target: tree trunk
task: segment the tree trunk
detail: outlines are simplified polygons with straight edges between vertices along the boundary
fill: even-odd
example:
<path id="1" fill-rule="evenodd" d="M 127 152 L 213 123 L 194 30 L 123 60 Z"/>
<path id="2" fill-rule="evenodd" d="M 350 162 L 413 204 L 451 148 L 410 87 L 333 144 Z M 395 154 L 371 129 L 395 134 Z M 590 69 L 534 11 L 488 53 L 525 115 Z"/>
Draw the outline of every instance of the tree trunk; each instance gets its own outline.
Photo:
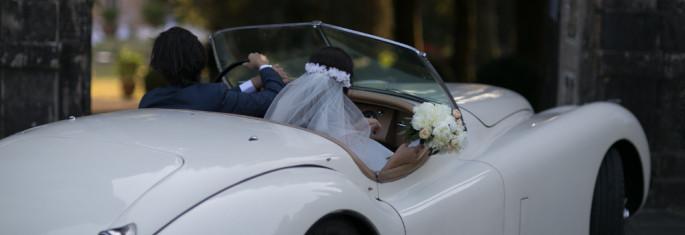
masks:
<path id="1" fill-rule="evenodd" d="M 420 51 L 424 51 L 423 34 L 421 10 L 418 0 L 394 0 L 394 17 L 396 25 L 394 33 L 395 33 L 394 37 L 396 41 L 410 45 L 416 48 Z"/>
<path id="2" fill-rule="evenodd" d="M 475 80 L 474 59 L 475 57 L 474 53 L 476 45 L 475 29 L 477 24 L 476 11 L 476 0 L 456 0 L 454 5 L 456 14 L 455 35 L 455 52 L 452 60 L 454 65 L 456 78 L 461 82 L 474 82 Z"/>

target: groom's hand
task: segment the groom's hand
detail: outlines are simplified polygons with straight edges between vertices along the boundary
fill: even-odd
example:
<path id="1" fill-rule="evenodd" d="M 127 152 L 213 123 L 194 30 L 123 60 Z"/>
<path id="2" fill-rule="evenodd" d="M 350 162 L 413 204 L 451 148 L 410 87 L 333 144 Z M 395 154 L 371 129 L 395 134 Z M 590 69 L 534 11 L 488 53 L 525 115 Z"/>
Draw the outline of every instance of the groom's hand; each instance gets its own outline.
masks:
<path id="1" fill-rule="evenodd" d="M 256 69 L 263 65 L 269 65 L 269 62 L 267 57 L 259 53 L 250 53 L 248 56 L 248 62 L 243 63 L 242 65 L 251 69 Z"/>

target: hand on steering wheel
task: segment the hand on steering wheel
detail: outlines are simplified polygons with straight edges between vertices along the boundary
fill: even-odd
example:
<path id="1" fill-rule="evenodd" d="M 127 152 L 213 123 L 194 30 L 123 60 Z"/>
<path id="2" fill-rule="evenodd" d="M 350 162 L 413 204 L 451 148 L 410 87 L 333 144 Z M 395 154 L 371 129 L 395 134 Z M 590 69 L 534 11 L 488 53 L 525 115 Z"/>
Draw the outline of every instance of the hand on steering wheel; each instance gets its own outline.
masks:
<path id="1" fill-rule="evenodd" d="M 241 60 L 231 64 L 222 70 L 219 74 L 214 80 L 213 82 L 216 83 L 220 82 L 222 77 L 226 75 L 229 71 L 236 67 L 245 63 L 250 62 L 247 60 Z"/>

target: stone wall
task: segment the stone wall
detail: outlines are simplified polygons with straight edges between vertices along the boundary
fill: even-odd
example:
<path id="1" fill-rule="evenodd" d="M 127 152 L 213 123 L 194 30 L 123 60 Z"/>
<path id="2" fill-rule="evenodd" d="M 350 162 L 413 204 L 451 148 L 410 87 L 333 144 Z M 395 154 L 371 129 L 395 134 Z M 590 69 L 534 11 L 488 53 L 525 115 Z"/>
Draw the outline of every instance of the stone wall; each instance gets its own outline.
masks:
<path id="1" fill-rule="evenodd" d="M 25 129 L 46 123 L 68 118 L 70 116 L 82 116 L 90 113 L 90 98 L 91 54 L 92 0 L 0 0 L 0 137 L 4 137 Z"/>
<path id="2" fill-rule="evenodd" d="M 652 156 L 652 181 L 647 204 L 647 208 L 677 210 L 685 213 L 685 138 L 685 23 L 685 0 L 561 0 L 560 43 L 560 58 L 564 57 L 566 48 L 576 59 L 570 62 L 561 59 L 559 78 L 560 92 L 570 93 L 567 98 L 559 97 L 558 103 L 583 103 L 600 100 L 617 99 L 637 116 L 646 132 Z M 577 33 L 571 34 L 564 28 L 574 28 Z M 571 87 L 562 87 L 568 83 L 576 84 Z M 565 65 L 567 69 L 565 74 L 562 70 Z M 568 16 L 564 17 L 564 11 L 568 11 Z M 572 15 L 581 16 L 575 19 Z M 577 36 L 569 39 L 569 35 Z"/>

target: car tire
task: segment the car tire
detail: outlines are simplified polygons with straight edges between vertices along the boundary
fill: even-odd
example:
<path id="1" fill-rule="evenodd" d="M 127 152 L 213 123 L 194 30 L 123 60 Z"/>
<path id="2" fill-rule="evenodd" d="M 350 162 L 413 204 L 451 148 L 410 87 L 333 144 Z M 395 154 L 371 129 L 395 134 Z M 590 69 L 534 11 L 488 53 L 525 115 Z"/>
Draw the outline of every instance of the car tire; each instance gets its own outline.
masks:
<path id="1" fill-rule="evenodd" d="M 354 235 L 361 234 L 356 228 L 352 222 L 344 218 L 331 218 L 318 222 L 309 229 L 306 233 L 306 235 Z"/>
<path id="2" fill-rule="evenodd" d="M 593 196 L 590 223 L 590 235 L 621 235 L 624 233 L 623 228 L 623 214 L 625 205 L 624 177 L 621 157 L 619 152 L 615 149 L 611 148 L 604 157 L 597 177 Z"/>

